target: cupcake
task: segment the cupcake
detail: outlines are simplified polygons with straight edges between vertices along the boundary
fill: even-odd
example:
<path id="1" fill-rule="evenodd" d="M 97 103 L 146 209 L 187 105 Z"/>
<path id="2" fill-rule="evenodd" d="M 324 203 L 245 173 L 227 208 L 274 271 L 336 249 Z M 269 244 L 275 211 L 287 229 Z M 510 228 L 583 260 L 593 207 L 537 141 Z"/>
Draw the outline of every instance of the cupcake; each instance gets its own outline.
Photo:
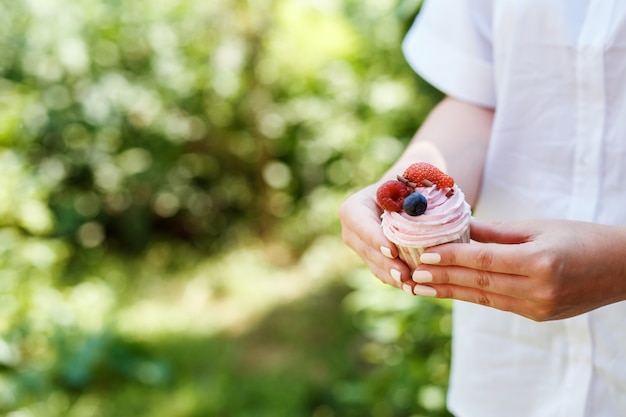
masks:
<path id="1" fill-rule="evenodd" d="M 403 174 L 396 179 L 385 182 L 378 188 L 376 196 L 378 204 L 383 211 L 381 225 L 384 235 L 398 247 L 400 257 L 410 268 L 415 269 L 420 263 L 419 258 L 426 248 L 449 242 L 469 243 L 469 225 L 471 210 L 461 189 L 455 184 L 453 179 L 431 164 L 419 162 L 408 167 Z"/>

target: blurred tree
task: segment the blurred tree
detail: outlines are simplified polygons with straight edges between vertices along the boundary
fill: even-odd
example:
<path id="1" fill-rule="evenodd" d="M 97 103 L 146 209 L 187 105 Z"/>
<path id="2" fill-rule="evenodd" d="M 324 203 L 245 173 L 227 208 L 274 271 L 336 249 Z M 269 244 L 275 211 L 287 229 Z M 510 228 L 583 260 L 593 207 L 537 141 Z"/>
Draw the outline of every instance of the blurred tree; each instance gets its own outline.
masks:
<path id="1" fill-rule="evenodd" d="M 63 0 L 41 4 L 35 0 L 6 7 L 0 41 L 3 47 L 0 90 L 10 111 L 4 113 L 2 137 L 13 149 L 24 153 L 50 183 L 50 206 L 56 217 L 55 235 L 70 237 L 86 248 L 102 246 L 142 250 L 153 237 L 180 238 L 213 251 L 247 231 L 265 236 L 280 220 L 297 212 L 305 197 L 320 187 L 346 188 L 372 179 L 399 151 L 402 142 L 409 137 L 428 103 L 399 54 L 400 19 L 406 23 L 417 5 L 410 2 L 351 2 L 227 1 L 205 4 L 196 1 L 119 3 L 94 0 L 78 4 Z"/>
<path id="2" fill-rule="evenodd" d="M 306 0 L 202 1 L 28 0 L 4 3 L 0 15 L 0 318 L 0 413 L 22 412 L 37 416 L 85 415 L 91 400 L 118 383 L 144 388 L 166 386 L 172 377 L 167 363 L 153 357 L 150 350 L 121 336 L 116 326 L 126 301 L 140 299 L 146 289 L 136 280 L 142 270 L 153 279 L 177 262 L 194 264 L 206 256 L 224 253 L 252 241 L 274 242 L 272 259 L 284 267 L 326 236 L 338 236 L 337 206 L 348 192 L 376 179 L 400 152 L 439 95 L 415 76 L 404 61 L 398 45 L 420 5 L 420 0 Z M 366 366 L 343 372 L 343 379 L 322 392 L 301 380 L 293 407 L 302 410 L 312 388 L 328 405 L 311 404 L 316 417 L 374 409 L 379 417 L 408 415 L 412 407 L 438 414 L 445 380 L 446 328 L 439 325 L 450 315 L 444 306 L 410 304 L 397 312 L 392 302 L 378 310 L 354 301 L 368 292 L 357 288 L 345 314 L 353 315 L 356 328 L 370 341 L 358 352 Z M 405 384 L 388 402 L 383 391 L 392 384 Z M 411 318 L 417 310 L 426 312 L 429 322 L 416 324 Z M 382 339 L 376 328 L 401 328 L 400 332 Z M 198 249 L 197 258 L 181 256 L 183 246 Z M 416 346 L 412 343 L 430 331 L 433 337 Z M 242 381 L 224 377 L 232 389 Z M 218 283 L 230 277 L 212 277 Z"/>

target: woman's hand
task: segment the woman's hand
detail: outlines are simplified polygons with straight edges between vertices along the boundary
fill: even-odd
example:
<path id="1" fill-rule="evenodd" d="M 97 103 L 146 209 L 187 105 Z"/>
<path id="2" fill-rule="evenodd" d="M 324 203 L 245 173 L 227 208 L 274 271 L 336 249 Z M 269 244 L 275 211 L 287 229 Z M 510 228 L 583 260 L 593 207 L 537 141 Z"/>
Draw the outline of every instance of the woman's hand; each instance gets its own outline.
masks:
<path id="1" fill-rule="evenodd" d="M 377 204 L 375 195 L 378 184 L 373 184 L 348 197 L 340 207 L 339 214 L 342 225 L 342 237 L 345 243 L 361 257 L 376 277 L 388 284 L 402 289 L 410 294 L 414 294 L 413 289 L 414 283 L 411 279 L 411 272 L 407 265 L 397 258 L 398 252 L 396 247 L 386 239 L 380 226 L 380 219 L 381 211 Z"/>
<path id="2" fill-rule="evenodd" d="M 342 225 L 342 237 L 346 244 L 350 247 L 364 260 L 371 270 L 381 281 L 402 289 L 412 294 L 415 284 L 411 279 L 411 272 L 406 264 L 397 258 L 398 252 L 396 247 L 386 239 L 380 226 L 381 211 L 375 201 L 376 191 L 380 183 L 393 178 L 400 174 L 412 163 L 420 161 L 429 162 L 439 167 L 448 174 L 463 181 L 458 181 L 464 192 L 467 200 L 471 205 L 478 193 L 484 160 L 494 115 L 493 109 L 488 109 L 447 96 L 433 109 L 401 156 L 380 180 L 378 184 L 373 184 L 350 196 L 341 206 L 339 214 Z"/>
<path id="3" fill-rule="evenodd" d="M 415 293 L 427 294 L 434 289 L 438 298 L 451 298 L 475 303 L 518 314 L 536 321 L 561 319 L 578 315 L 615 302 L 626 300 L 626 227 L 601 225 L 574 221 L 556 220 L 499 223 L 473 220 L 471 226 L 471 236 L 474 241 L 470 244 L 448 244 L 431 248 L 422 255 L 422 263 L 413 274 L 413 280 L 420 284 L 415 287 Z"/>

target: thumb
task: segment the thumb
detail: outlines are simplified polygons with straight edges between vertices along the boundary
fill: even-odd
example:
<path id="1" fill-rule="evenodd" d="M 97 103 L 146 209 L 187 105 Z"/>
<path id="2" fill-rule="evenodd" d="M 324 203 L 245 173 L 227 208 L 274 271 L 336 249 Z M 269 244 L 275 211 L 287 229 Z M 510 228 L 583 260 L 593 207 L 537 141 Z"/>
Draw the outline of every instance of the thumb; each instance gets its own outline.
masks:
<path id="1" fill-rule="evenodd" d="M 516 244 L 528 242 L 531 238 L 533 234 L 531 225 L 526 222 L 515 222 L 487 221 L 479 220 L 472 218 L 470 228 L 471 239 L 483 243 Z"/>

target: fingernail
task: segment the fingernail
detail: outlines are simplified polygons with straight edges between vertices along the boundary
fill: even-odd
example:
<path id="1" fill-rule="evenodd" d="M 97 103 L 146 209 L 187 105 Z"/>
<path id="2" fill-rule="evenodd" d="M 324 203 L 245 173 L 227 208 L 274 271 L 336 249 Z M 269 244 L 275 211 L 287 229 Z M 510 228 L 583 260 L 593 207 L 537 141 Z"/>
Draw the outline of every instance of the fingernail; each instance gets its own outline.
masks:
<path id="1" fill-rule="evenodd" d="M 417 285 L 413 287 L 414 294 L 417 295 L 429 297 L 433 297 L 436 296 L 436 291 L 434 288 L 427 286 Z"/>
<path id="2" fill-rule="evenodd" d="M 441 260 L 441 256 L 437 253 L 423 253 L 420 257 L 420 261 L 425 264 L 438 264 Z"/>
<path id="3" fill-rule="evenodd" d="M 398 282 L 402 282 L 401 281 L 402 276 L 400 271 L 396 269 L 391 269 L 390 272 L 391 277 L 396 281 Z"/>
<path id="4" fill-rule="evenodd" d="M 380 251 L 384 256 L 388 258 L 393 259 L 393 257 L 390 248 L 389 248 L 385 246 L 380 246 Z"/>
<path id="5" fill-rule="evenodd" d="M 422 270 L 417 270 L 413 272 L 412 277 L 413 281 L 419 283 L 424 283 L 431 282 L 433 278 L 432 274 L 428 271 Z"/>
<path id="6" fill-rule="evenodd" d="M 414 295 L 413 288 L 408 284 L 404 284 L 402 287 L 403 290 L 409 294 Z"/>

